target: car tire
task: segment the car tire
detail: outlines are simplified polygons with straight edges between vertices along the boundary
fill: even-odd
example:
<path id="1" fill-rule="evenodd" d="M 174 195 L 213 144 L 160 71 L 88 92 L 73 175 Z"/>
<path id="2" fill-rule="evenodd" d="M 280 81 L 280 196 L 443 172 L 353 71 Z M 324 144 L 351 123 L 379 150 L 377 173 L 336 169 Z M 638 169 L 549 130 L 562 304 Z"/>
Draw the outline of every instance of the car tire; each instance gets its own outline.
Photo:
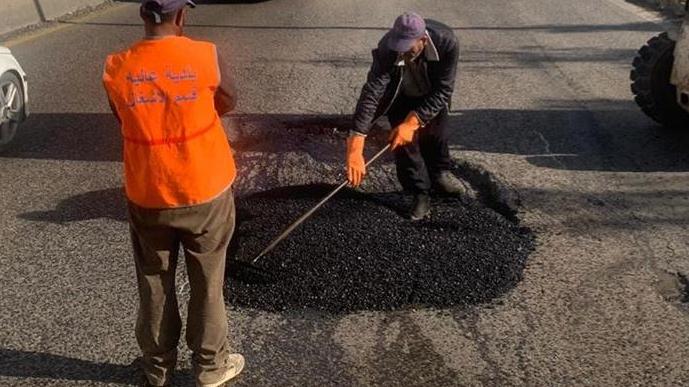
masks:
<path id="1" fill-rule="evenodd" d="M 24 109 L 24 89 L 21 81 L 18 75 L 13 72 L 8 71 L 0 76 L 0 152 L 6 149 L 10 143 L 16 136 L 19 125 L 25 118 Z M 6 99 L 11 97 L 12 99 L 8 105 Z"/>
<path id="2" fill-rule="evenodd" d="M 678 103 L 676 98 L 676 87 L 670 83 L 670 79 L 674 62 L 674 55 L 675 41 L 671 39 L 666 32 L 652 38 L 639 51 L 633 62 L 633 67 L 630 76 L 632 82 L 631 89 L 635 97 L 635 101 L 646 115 L 667 128 L 686 128 L 689 123 L 689 112 L 685 111 Z"/>
<path id="3" fill-rule="evenodd" d="M 0 151 L 3 151 L 15 137 L 19 124 L 23 121 L 25 117 L 24 94 L 23 85 L 18 75 L 13 72 L 6 72 L 0 76 Z M 11 106 L 8 105 L 5 98 L 12 97 Z"/>

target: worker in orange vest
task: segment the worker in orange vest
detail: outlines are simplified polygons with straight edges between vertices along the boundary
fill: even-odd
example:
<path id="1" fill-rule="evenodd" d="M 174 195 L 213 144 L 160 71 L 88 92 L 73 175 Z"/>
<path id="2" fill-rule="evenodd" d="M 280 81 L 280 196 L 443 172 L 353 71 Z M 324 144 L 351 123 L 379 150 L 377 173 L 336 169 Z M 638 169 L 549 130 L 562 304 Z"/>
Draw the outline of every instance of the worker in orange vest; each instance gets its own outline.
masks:
<path id="1" fill-rule="evenodd" d="M 227 319 L 223 294 L 226 253 L 235 225 L 235 206 L 231 187 L 236 175 L 234 160 L 220 117 L 235 108 L 236 96 L 231 79 L 219 58 L 214 44 L 182 37 L 187 7 L 196 5 L 190 0 L 143 0 L 139 10 L 145 25 L 145 37 L 126 50 L 107 56 L 103 79 L 112 110 L 120 122 L 124 146 L 124 175 L 140 302 L 135 332 L 143 357 L 144 385 L 157 386 L 169 385 L 177 361 L 177 348 L 182 324 L 176 297 L 175 276 L 179 246 L 183 247 L 190 288 L 186 340 L 192 352 L 197 386 L 220 386 L 241 372 L 244 366 L 244 357 L 229 352 L 227 336 Z"/>

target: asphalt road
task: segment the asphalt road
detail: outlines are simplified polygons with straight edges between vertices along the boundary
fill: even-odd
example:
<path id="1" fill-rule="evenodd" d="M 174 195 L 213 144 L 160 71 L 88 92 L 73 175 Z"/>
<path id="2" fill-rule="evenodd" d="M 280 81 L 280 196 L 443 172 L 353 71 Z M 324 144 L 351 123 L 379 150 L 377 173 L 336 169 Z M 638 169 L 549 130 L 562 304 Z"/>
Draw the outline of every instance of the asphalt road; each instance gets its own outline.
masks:
<path id="1" fill-rule="evenodd" d="M 237 141 L 241 177 L 236 186 L 238 194 L 281 186 L 336 181 L 344 145 L 331 129 L 345 128 L 370 62 L 370 50 L 399 13 L 409 8 L 453 26 L 463 46 L 453 116 L 452 155 L 461 163 L 485 170 L 518 195 L 520 222 L 534 230 L 538 243 L 516 288 L 494 303 L 457 308 L 419 308 L 396 311 L 365 311 L 339 316 L 313 312 L 273 313 L 242 308 L 229 309 L 232 347 L 248 356 L 246 372 L 232 385 L 526 385 L 530 386 L 679 385 L 689 384 L 689 323 L 684 276 L 689 274 L 687 235 L 689 208 L 689 138 L 686 134 L 665 132 L 640 113 L 630 98 L 628 74 L 636 49 L 663 28 L 651 14 L 623 0 L 385 0 L 275 0 L 252 4 L 211 4 L 193 10 L 188 34 L 216 42 L 231 60 L 241 93 L 238 114 L 230 119 L 230 136 Z M 106 53 L 123 48 L 142 35 L 135 2 L 122 4 L 7 42 L 30 76 L 31 116 L 11 149 L 0 157 L 0 385 L 19 386 L 133 385 L 138 351 L 133 332 L 137 296 L 121 191 L 120 140 L 99 80 Z M 390 159 L 371 170 L 366 189 L 375 190 L 395 183 Z M 182 343 L 178 384 L 191 385 L 188 350 Z M 188 289 L 181 274 L 177 286 L 183 297 Z"/>

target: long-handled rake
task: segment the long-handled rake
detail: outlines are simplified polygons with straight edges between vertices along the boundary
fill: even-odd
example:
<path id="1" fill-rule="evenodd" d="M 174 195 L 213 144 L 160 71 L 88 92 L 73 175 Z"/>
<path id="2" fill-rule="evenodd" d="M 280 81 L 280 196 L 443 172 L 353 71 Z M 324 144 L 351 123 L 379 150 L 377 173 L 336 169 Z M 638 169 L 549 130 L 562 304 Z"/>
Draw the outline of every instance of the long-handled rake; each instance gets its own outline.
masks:
<path id="1" fill-rule="evenodd" d="M 237 260 L 232 262 L 230 268 L 231 272 L 234 277 L 249 283 L 264 283 L 275 282 L 275 278 L 271 272 L 256 266 L 257 262 L 271 251 L 283 240 L 292 233 L 295 229 L 312 215 L 341 190 L 348 185 L 348 181 L 346 180 L 337 187 L 322 199 L 314 206 L 288 226 L 282 233 L 275 238 L 254 258 L 250 261 L 245 261 Z M 370 159 L 366 164 L 366 168 L 380 157 L 391 147 L 389 143 Z"/>

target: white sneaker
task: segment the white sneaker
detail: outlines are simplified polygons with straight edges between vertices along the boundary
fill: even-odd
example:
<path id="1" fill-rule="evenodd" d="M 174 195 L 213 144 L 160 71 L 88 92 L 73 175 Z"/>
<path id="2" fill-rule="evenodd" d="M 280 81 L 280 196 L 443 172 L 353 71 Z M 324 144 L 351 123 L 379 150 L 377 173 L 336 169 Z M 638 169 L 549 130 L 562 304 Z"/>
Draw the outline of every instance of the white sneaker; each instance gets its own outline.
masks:
<path id="1" fill-rule="evenodd" d="M 225 372 L 221 378 L 217 382 L 206 384 L 202 384 L 197 382 L 197 387 L 217 387 L 221 386 L 238 375 L 243 369 L 245 365 L 245 361 L 244 357 L 240 354 L 229 354 L 226 362 L 227 368 Z"/>

